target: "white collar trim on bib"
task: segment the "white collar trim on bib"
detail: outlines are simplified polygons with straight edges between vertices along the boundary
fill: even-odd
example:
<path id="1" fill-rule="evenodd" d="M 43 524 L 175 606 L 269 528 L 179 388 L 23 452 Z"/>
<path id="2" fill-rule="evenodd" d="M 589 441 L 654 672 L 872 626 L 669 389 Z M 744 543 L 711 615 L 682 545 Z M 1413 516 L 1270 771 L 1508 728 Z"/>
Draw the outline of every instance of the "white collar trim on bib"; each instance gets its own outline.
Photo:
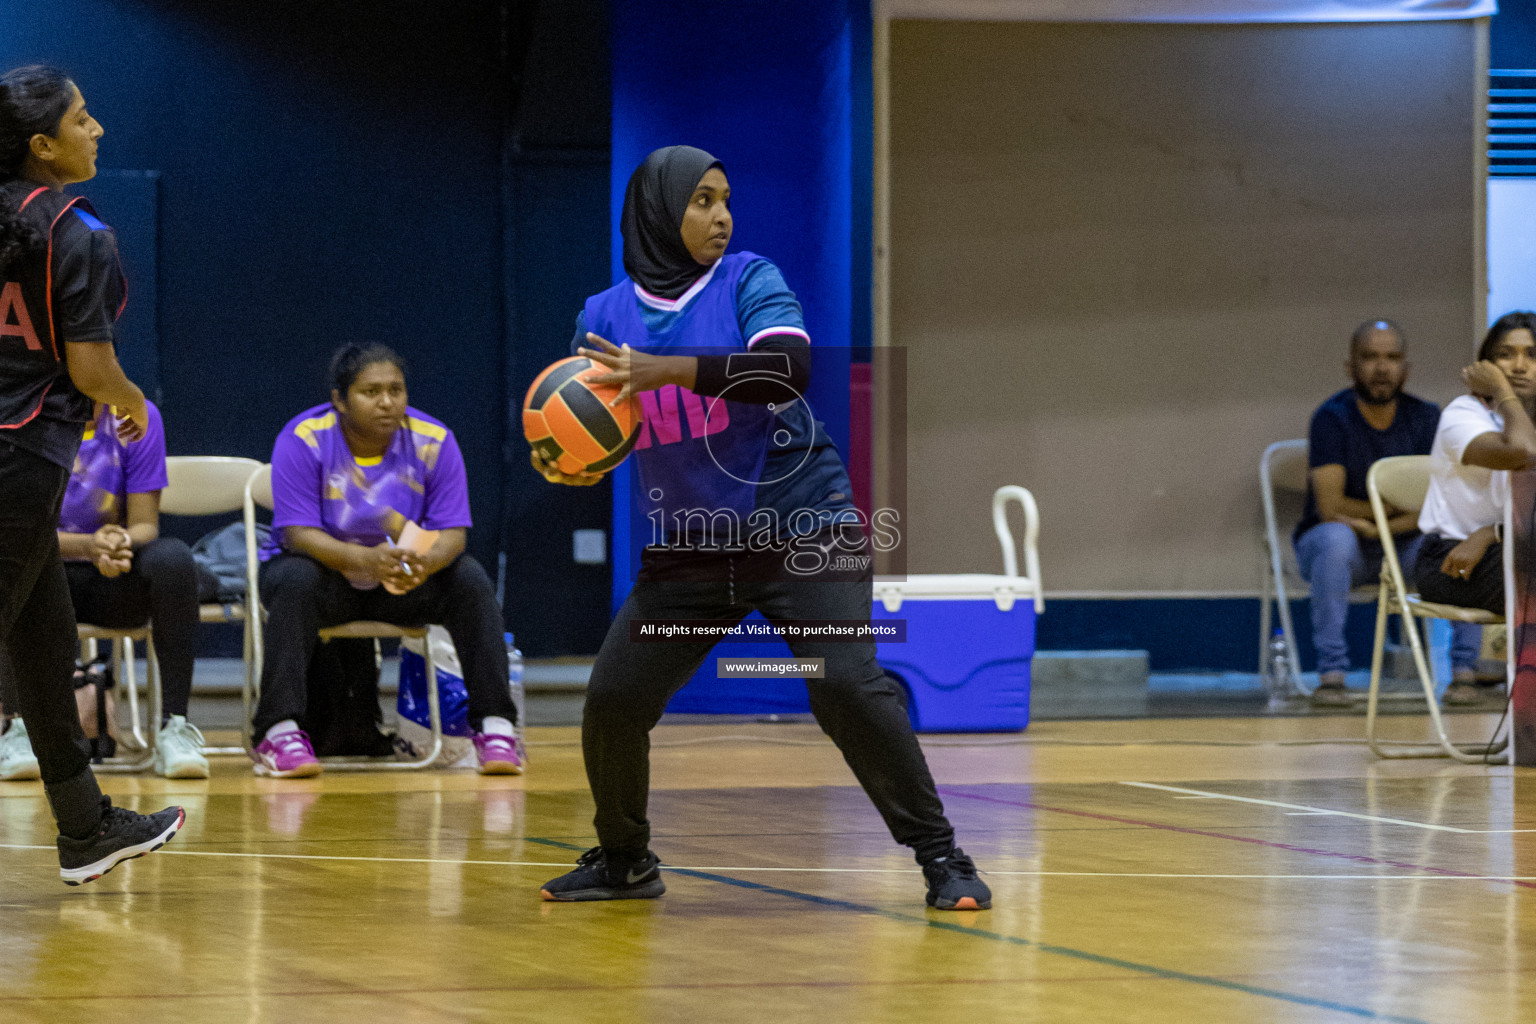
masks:
<path id="1" fill-rule="evenodd" d="M 669 312 L 681 311 L 699 293 L 705 288 L 722 262 L 717 260 L 691 287 L 676 299 L 667 299 L 647 292 L 637 282 L 633 286 L 637 297 L 641 303 L 654 309 Z"/>

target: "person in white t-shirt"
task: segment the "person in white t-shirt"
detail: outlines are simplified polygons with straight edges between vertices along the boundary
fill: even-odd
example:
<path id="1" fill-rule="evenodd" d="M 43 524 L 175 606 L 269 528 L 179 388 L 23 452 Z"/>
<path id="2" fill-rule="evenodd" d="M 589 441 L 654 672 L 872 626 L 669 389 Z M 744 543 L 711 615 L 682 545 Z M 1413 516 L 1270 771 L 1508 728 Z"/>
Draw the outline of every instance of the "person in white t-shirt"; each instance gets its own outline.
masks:
<path id="1" fill-rule="evenodd" d="M 1441 413 L 1431 454 L 1431 481 L 1418 522 L 1424 537 L 1412 574 L 1420 596 L 1428 601 L 1505 614 L 1503 559 L 1499 534 L 1508 497 L 1508 471 L 1536 466 L 1536 429 L 1530 416 L 1536 408 L 1536 313 L 1520 311 L 1503 315 L 1490 329 L 1478 353 L 1478 362 L 1462 371 L 1471 394 L 1455 398 Z M 1481 698 L 1472 666 L 1453 665 L 1453 681 L 1443 698 L 1447 704 L 1473 703 Z"/>

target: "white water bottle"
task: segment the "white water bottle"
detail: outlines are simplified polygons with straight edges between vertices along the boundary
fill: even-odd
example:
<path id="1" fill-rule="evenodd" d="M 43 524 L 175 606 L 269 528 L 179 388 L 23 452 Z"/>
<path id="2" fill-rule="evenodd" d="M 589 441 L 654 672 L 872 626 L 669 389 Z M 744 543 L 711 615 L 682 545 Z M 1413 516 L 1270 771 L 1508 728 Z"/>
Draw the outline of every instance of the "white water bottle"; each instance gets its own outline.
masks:
<path id="1" fill-rule="evenodd" d="M 515 645 L 513 633 L 505 632 L 504 636 L 508 665 L 508 683 L 517 718 L 515 729 L 519 736 L 523 735 L 526 723 L 526 712 L 525 691 L 523 679 L 524 665 L 522 653 Z"/>
<path id="2" fill-rule="evenodd" d="M 1267 681 L 1267 686 L 1269 701 L 1272 706 L 1282 704 L 1295 693 L 1288 645 L 1282 629 L 1276 628 L 1269 646 L 1269 671 Z"/>

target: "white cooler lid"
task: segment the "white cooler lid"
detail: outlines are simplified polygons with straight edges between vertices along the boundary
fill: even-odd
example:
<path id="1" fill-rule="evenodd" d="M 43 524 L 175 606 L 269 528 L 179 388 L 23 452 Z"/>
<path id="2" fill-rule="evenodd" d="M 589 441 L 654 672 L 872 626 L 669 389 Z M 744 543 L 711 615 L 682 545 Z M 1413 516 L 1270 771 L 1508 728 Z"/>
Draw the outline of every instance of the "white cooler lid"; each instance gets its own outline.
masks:
<path id="1" fill-rule="evenodd" d="M 1009 611 L 1018 598 L 1034 599 L 1037 595 L 1036 583 L 1029 578 L 986 574 L 931 574 L 909 576 L 902 580 L 874 582 L 874 597 L 889 612 L 898 612 L 904 600 L 992 600 L 1001 611 Z"/>

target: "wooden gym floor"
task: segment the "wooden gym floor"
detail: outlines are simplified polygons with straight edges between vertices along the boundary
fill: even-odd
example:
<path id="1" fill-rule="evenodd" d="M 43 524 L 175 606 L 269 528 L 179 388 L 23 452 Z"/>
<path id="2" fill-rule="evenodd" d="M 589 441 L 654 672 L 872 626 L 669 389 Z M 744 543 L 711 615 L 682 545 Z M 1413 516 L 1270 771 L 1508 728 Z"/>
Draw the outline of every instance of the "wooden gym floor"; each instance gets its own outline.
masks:
<path id="1" fill-rule="evenodd" d="M 594 841 L 575 729 L 531 730 L 532 770 L 525 778 L 483 779 L 471 773 L 341 775 L 291 782 L 255 779 L 238 759 L 219 759 L 208 782 L 107 775 L 102 783 L 122 803 L 142 810 L 182 802 L 189 825 L 167 849 L 75 890 L 59 883 L 40 783 L 0 783 L 0 1022 L 130 1022 L 788 1021 L 1277 1022 L 1282 1021 L 1511 1022 L 1536 1020 L 1536 846 L 1536 776 L 1442 761 L 1376 762 L 1362 746 L 1327 741 L 1360 735 L 1361 718 L 1038 722 L 1025 737 L 925 737 L 952 818 L 995 893 L 994 911 L 943 915 L 924 908 L 921 875 L 888 837 L 832 748 L 811 725 L 665 726 L 657 731 L 652 814 L 669 890 L 659 901 L 549 905 L 537 889 Z M 1494 717 L 1465 715 L 1452 721 L 1462 739 L 1486 737 Z M 1392 718 L 1388 730 L 1414 736 L 1420 719 Z"/>

